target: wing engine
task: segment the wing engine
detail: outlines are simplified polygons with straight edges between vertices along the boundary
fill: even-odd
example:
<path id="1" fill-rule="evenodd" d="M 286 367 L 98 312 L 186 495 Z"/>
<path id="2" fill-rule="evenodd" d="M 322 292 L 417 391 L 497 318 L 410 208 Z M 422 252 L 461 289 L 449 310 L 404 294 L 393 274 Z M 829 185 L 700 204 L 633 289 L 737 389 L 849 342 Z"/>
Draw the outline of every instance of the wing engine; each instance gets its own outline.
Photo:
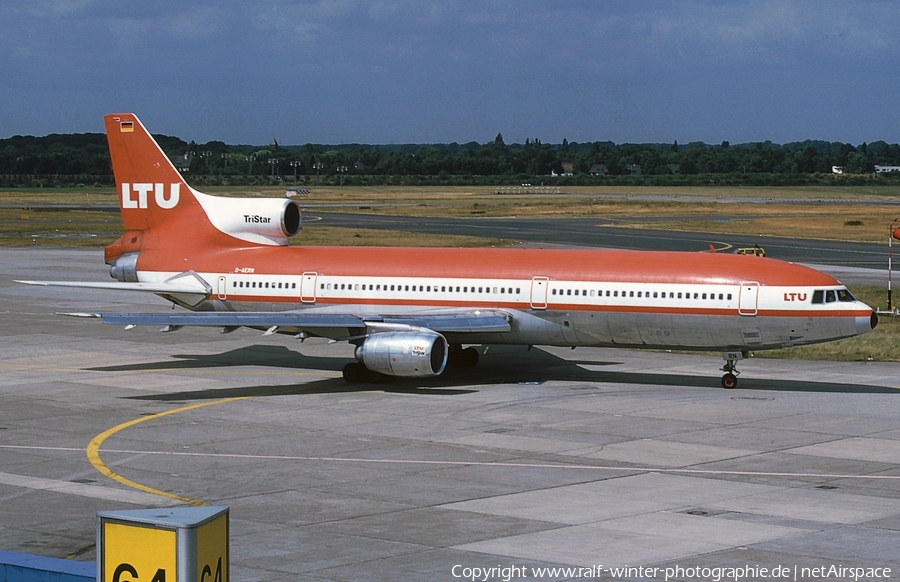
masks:
<path id="1" fill-rule="evenodd" d="M 421 377 L 436 376 L 442 373 L 447 363 L 449 350 L 446 339 L 440 334 L 427 329 L 423 329 L 415 331 L 374 333 L 356 348 L 356 358 L 370 370 L 391 376 L 412 377 Z"/>

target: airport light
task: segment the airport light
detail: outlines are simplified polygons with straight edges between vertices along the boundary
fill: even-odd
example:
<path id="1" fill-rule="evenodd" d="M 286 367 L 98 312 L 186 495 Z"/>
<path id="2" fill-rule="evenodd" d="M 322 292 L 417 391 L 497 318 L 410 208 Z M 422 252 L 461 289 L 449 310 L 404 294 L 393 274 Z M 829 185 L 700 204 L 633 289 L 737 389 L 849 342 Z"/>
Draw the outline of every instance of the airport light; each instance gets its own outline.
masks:
<path id="1" fill-rule="evenodd" d="M 297 178 L 297 172 L 298 168 L 302 166 L 302 163 L 299 161 L 291 161 L 290 164 L 294 169 L 294 181 L 296 184 Z"/>

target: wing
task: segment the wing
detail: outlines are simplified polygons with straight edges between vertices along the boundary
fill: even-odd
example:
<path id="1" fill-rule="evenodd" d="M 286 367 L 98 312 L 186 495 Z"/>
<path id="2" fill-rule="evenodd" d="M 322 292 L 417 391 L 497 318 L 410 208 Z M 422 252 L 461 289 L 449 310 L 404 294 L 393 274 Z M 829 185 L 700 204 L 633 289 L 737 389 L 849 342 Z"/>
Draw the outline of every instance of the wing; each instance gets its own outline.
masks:
<path id="1" fill-rule="evenodd" d="M 350 313 L 315 313 L 308 310 L 270 312 L 215 312 L 209 311 L 162 313 L 63 313 L 70 316 L 99 318 L 106 324 L 130 326 L 145 325 L 163 325 L 162 331 L 173 331 L 186 326 L 220 327 L 226 333 L 242 327 L 266 330 L 267 334 L 279 333 L 296 335 L 300 337 L 317 336 L 340 340 L 350 340 L 363 338 L 370 334 L 385 331 L 405 331 L 415 329 L 428 329 L 444 334 L 501 333 L 511 331 L 510 314 L 497 310 L 460 310 L 436 313 L 419 312 L 406 315 L 361 315 Z M 19 283 L 35 285 L 150 292 L 170 297 L 178 297 L 190 305 L 197 304 L 212 293 L 211 287 L 193 271 L 187 271 L 163 282 L 153 283 L 129 282 L 18 281 Z"/>
<path id="2" fill-rule="evenodd" d="M 133 326 L 142 325 L 163 325 L 163 331 L 173 331 L 185 326 L 221 327 L 226 332 L 242 327 L 265 329 L 267 334 L 278 333 L 306 336 L 311 335 L 340 340 L 351 340 L 382 331 L 403 331 L 411 329 L 428 329 L 444 334 L 508 332 L 511 328 L 508 313 L 480 310 L 461 313 L 445 313 L 386 316 L 370 315 L 305 313 L 301 311 L 273 312 L 198 312 L 176 313 L 71 313 L 63 315 L 100 318 L 104 324 Z"/>

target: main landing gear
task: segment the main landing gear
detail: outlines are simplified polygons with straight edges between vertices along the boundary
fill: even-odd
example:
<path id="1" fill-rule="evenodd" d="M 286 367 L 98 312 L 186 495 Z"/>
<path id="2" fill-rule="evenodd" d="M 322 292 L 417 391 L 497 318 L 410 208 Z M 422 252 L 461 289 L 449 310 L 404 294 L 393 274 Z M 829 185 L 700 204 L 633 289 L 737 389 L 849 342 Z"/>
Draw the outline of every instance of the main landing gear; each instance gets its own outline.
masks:
<path id="1" fill-rule="evenodd" d="M 726 389 L 734 389 L 737 385 L 737 377 L 740 373 L 736 368 L 737 361 L 742 359 L 746 356 L 744 352 L 723 352 L 723 357 L 726 362 L 722 369 L 725 373 L 722 378 L 721 383 L 722 387 Z"/>
<path id="2" fill-rule="evenodd" d="M 463 348 L 459 345 L 450 345 L 450 349 L 448 357 L 448 363 L 451 367 L 460 368 L 470 368 L 476 366 L 480 357 L 478 350 L 473 347 Z"/>
<path id="3" fill-rule="evenodd" d="M 354 383 L 369 383 L 382 384 L 390 382 L 396 377 L 368 369 L 365 365 L 360 362 L 352 362 L 345 365 L 342 371 L 342 376 L 347 382 Z"/>

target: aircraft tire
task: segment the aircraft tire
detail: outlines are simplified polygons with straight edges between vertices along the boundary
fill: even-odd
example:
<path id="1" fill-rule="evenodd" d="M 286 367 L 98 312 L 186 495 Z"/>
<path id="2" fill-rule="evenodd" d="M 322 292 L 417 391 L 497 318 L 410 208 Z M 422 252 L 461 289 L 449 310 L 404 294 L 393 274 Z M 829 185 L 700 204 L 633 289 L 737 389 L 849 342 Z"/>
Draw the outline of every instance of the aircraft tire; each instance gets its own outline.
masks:
<path id="1" fill-rule="evenodd" d="M 722 387 L 726 389 L 732 389 L 736 388 L 737 384 L 737 378 L 734 374 L 729 372 L 723 375 L 721 382 Z"/>
<path id="2" fill-rule="evenodd" d="M 384 384 L 392 381 L 396 378 L 390 375 L 371 370 L 365 369 L 366 377 L 365 381 L 377 384 Z"/>
<path id="3" fill-rule="evenodd" d="M 369 372 L 360 362 L 352 362 L 345 365 L 342 371 L 342 375 L 345 381 L 352 383 L 359 383 L 367 381 L 369 378 Z"/>
<path id="4" fill-rule="evenodd" d="M 452 367 L 459 368 L 470 368 L 476 366 L 480 357 L 477 349 L 473 347 L 469 347 L 464 349 L 460 348 L 452 349 L 450 353 L 450 358 L 449 363 Z"/>

